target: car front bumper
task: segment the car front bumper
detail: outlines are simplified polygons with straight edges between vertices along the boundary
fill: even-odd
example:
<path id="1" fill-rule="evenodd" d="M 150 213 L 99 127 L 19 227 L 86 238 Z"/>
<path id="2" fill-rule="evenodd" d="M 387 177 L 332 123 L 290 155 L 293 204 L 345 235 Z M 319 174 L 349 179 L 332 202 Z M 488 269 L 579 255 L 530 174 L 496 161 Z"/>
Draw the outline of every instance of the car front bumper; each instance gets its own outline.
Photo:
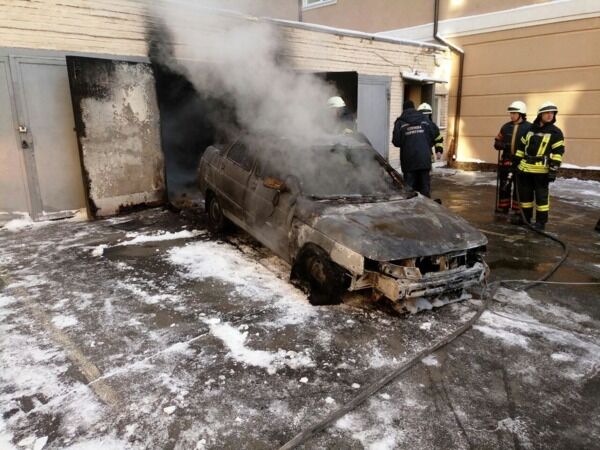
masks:
<path id="1" fill-rule="evenodd" d="M 393 301 L 423 297 L 431 297 L 481 284 L 485 279 L 489 271 L 487 265 L 483 262 L 478 262 L 470 267 L 462 266 L 452 269 L 439 272 L 430 272 L 418 277 L 399 278 L 376 272 L 367 273 L 368 282 L 363 277 L 363 282 L 352 283 L 351 291 L 367 287 L 372 287 L 388 298 Z"/>

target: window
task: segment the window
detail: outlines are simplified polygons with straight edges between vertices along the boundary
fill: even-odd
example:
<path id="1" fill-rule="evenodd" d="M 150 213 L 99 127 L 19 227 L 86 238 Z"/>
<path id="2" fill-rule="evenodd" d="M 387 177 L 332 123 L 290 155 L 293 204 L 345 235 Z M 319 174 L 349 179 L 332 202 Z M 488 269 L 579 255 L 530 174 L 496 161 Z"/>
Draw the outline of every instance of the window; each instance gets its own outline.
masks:
<path id="1" fill-rule="evenodd" d="M 317 8 L 323 6 L 331 5 L 336 3 L 338 1 L 336 0 L 303 0 L 302 5 L 303 9 L 308 9 Z"/>
<path id="2" fill-rule="evenodd" d="M 251 170 L 254 159 L 252 152 L 248 148 L 242 141 L 238 141 L 229 151 L 227 157 L 229 159 L 247 171 Z"/>

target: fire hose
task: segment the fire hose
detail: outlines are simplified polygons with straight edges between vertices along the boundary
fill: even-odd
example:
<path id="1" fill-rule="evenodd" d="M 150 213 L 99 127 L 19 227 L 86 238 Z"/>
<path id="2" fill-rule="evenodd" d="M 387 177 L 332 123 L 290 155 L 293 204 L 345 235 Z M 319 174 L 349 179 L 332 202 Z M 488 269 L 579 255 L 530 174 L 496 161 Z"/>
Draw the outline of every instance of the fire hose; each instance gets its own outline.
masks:
<path id="1" fill-rule="evenodd" d="M 432 346 L 422 351 L 401 366 L 380 378 L 365 388 L 356 396 L 320 421 L 297 434 L 290 440 L 280 447 L 280 450 L 284 450 L 296 448 L 326 429 L 333 423 L 363 403 L 369 398 L 394 380 L 414 367 L 423 359 L 451 343 L 471 328 L 479 319 L 489 306 L 500 286 L 507 285 L 511 280 L 499 280 L 484 286 L 482 293 L 482 304 L 468 321 L 455 331 Z M 561 257 L 546 273 L 536 280 L 526 280 L 526 284 L 519 290 L 525 291 L 544 282 L 553 275 L 564 262 L 568 255 L 568 246 L 560 239 L 544 231 L 536 229 L 524 219 L 525 224 L 532 230 L 559 244 L 563 250 Z M 516 195 L 519 202 L 519 195 L 516 180 L 515 183 Z M 522 209 L 520 210 L 521 217 L 525 219 Z M 596 283 L 584 283 L 588 284 L 598 284 Z"/>

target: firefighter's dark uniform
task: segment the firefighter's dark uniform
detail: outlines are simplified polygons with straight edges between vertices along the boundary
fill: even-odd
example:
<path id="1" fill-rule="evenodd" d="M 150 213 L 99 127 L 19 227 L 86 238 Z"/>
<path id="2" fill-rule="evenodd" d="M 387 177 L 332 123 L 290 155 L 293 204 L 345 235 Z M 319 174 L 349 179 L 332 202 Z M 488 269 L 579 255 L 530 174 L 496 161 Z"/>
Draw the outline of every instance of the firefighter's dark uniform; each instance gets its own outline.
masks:
<path id="1" fill-rule="evenodd" d="M 514 181 L 508 179 L 510 173 L 514 155 L 521 140 L 531 128 L 532 124 L 526 120 L 516 124 L 511 121 L 504 124 L 500 130 L 494 141 L 494 149 L 501 151 L 498 169 L 499 184 L 498 209 L 506 213 L 511 207 L 513 211 L 518 211 L 519 205 L 516 196 L 516 190 L 513 189 Z M 511 191 L 512 193 L 512 203 L 511 200 Z"/>
<path id="2" fill-rule="evenodd" d="M 536 208 L 536 223 L 543 226 L 547 221 L 550 207 L 549 200 L 549 182 L 554 181 L 557 171 L 561 164 L 563 155 L 565 150 L 563 132 L 552 123 L 542 124 L 538 117 L 528 133 L 522 138 L 515 154 L 513 165 L 516 169 L 517 185 L 519 192 L 520 205 L 526 220 L 531 223 L 534 204 Z"/>
<path id="3" fill-rule="evenodd" d="M 405 182 L 413 189 L 430 198 L 430 177 L 429 173 L 432 167 L 431 158 L 431 149 L 434 145 L 435 137 L 431 121 L 423 114 L 413 108 L 409 108 L 404 110 L 400 117 L 395 122 L 392 141 L 395 146 L 400 148 L 400 162 Z"/>

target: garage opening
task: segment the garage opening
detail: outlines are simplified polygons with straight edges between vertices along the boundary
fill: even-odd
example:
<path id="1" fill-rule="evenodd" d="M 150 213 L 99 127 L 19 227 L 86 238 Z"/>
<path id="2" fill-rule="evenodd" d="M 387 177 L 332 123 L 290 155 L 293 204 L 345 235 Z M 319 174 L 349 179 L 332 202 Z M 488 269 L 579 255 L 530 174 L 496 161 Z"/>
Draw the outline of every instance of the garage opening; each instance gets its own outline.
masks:
<path id="1" fill-rule="evenodd" d="M 408 100 L 412 100 L 416 107 L 423 102 L 427 103 L 433 107 L 434 91 L 434 83 L 427 83 L 411 81 L 405 80 L 404 85 L 404 96 L 403 94 L 404 101 Z"/>
<path id="2" fill-rule="evenodd" d="M 355 129 L 367 137 L 373 147 L 383 156 L 388 159 L 390 141 L 389 130 L 389 107 L 391 78 L 387 76 L 367 75 L 352 71 L 350 72 L 329 72 L 317 73 L 316 75 L 332 86 L 333 90 L 344 100 L 349 113 L 354 117 Z"/>
<path id="3" fill-rule="evenodd" d="M 164 29 L 155 28 L 150 35 L 149 56 L 155 80 L 157 101 L 160 114 L 160 136 L 165 165 L 165 176 L 168 203 L 178 209 L 196 208 L 202 205 L 203 199 L 198 187 L 197 178 L 197 170 L 200 158 L 207 147 L 224 138 L 223 134 L 224 126 L 235 123 L 234 107 L 228 106 L 224 99 L 211 97 L 197 90 L 189 79 L 183 74 L 173 70 L 170 66 L 177 67 L 173 54 L 168 33 Z M 199 64 L 193 69 L 200 71 L 211 70 L 207 64 Z M 186 66 L 190 68 L 189 61 Z"/>

